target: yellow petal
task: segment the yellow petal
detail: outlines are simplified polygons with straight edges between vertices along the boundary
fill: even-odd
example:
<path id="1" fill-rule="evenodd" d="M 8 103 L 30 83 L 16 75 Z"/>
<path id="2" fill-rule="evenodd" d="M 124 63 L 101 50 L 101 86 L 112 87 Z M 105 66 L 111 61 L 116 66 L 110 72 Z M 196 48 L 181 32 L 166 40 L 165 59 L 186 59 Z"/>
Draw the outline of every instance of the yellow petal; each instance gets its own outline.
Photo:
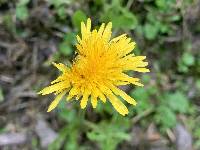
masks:
<path id="1" fill-rule="evenodd" d="M 123 73 L 122 74 L 121 73 L 117 79 L 124 82 L 128 82 L 135 85 L 142 86 L 143 86 L 143 84 L 137 81 L 139 81 L 139 78 L 134 78 L 127 75 Z"/>
<path id="2" fill-rule="evenodd" d="M 96 108 L 97 104 L 97 97 L 95 96 L 93 95 L 95 94 L 91 94 L 91 101 L 93 108 Z"/>
<path id="3" fill-rule="evenodd" d="M 76 36 L 78 43 L 82 44 L 81 43 L 81 41 L 82 41 L 80 37 L 78 35 Z"/>
<path id="4" fill-rule="evenodd" d="M 100 27 L 98 31 L 98 35 L 102 36 L 105 26 L 105 23 L 103 23 Z"/>
<path id="5" fill-rule="evenodd" d="M 51 84 L 52 84 L 63 81 L 65 78 L 66 74 L 64 74 L 60 76 L 51 82 Z"/>
<path id="6" fill-rule="evenodd" d="M 148 66 L 148 62 L 146 62 L 142 61 L 138 66 L 140 67 L 144 67 Z"/>
<path id="7" fill-rule="evenodd" d="M 117 86 L 127 85 L 130 84 L 129 82 L 125 81 L 116 81 L 115 84 Z"/>
<path id="8" fill-rule="evenodd" d="M 91 84 L 91 91 L 92 91 L 91 95 L 93 95 L 93 96 L 98 98 L 99 97 L 103 97 L 103 98 L 99 100 L 101 100 L 105 102 L 106 101 L 106 97 L 104 95 L 100 90 L 101 89 L 97 88 L 98 87 L 94 84 Z M 103 99 L 104 100 L 102 100 L 102 99 Z"/>
<path id="9" fill-rule="evenodd" d="M 80 99 L 81 95 L 79 94 L 77 95 L 76 95 L 75 99 L 78 100 Z"/>
<path id="10" fill-rule="evenodd" d="M 110 42 L 116 42 L 125 37 L 126 35 L 127 34 L 123 34 L 117 37 L 112 39 Z"/>
<path id="11" fill-rule="evenodd" d="M 124 50 L 123 56 L 127 55 L 128 54 L 132 51 L 133 51 L 133 50 L 135 47 L 136 43 L 135 42 L 132 42 L 128 43 Z"/>
<path id="12" fill-rule="evenodd" d="M 110 99 L 109 100 L 113 106 L 121 115 L 126 116 L 124 115 L 128 114 L 128 112 L 129 112 L 127 108 L 116 96 L 112 95 L 108 95 L 106 96 Z"/>
<path id="13" fill-rule="evenodd" d="M 60 90 L 69 88 L 70 87 L 70 83 L 67 81 L 63 82 L 65 81 L 61 82 L 60 82 L 53 85 L 47 87 L 40 91 L 38 94 L 40 94 L 44 95 L 52 93 Z"/>
<path id="14" fill-rule="evenodd" d="M 62 72 L 68 72 L 69 70 L 69 68 L 65 65 L 61 63 L 58 64 L 53 62 L 51 63 Z"/>
<path id="15" fill-rule="evenodd" d="M 87 33 L 89 33 L 91 29 L 91 19 L 89 17 L 87 20 Z"/>
<path id="16" fill-rule="evenodd" d="M 133 82 L 135 83 L 131 83 L 138 86 L 142 86 L 140 87 L 144 86 L 142 83 L 138 82 Z"/>
<path id="17" fill-rule="evenodd" d="M 99 97 L 100 100 L 103 100 L 101 101 L 105 103 L 106 102 L 106 98 L 104 94 L 103 95 L 103 91 L 102 93 L 101 90 L 97 88 L 93 88 L 94 95 L 98 97 Z"/>
<path id="18" fill-rule="evenodd" d="M 86 27 L 84 23 L 85 22 L 81 22 L 81 30 L 82 40 L 85 39 L 85 38 L 87 35 Z"/>
<path id="19" fill-rule="evenodd" d="M 55 100 L 53 100 L 53 101 L 48 108 L 47 112 L 49 112 L 53 110 L 58 104 L 62 98 L 66 93 L 67 92 L 64 92 L 60 93 L 60 94 L 56 96 Z"/>
<path id="20" fill-rule="evenodd" d="M 112 24 L 110 21 L 105 28 L 105 29 L 102 36 L 106 41 L 109 41 L 111 36 L 112 31 L 111 33 Z"/>
<path id="21" fill-rule="evenodd" d="M 57 91 L 53 94 L 57 95 L 67 90 L 62 90 L 64 89 Z"/>
<path id="22" fill-rule="evenodd" d="M 133 105 L 136 105 L 137 103 L 137 102 L 123 91 L 116 87 L 112 85 L 110 87 L 113 92 L 117 95 L 121 96 L 124 100 Z"/>
<path id="23" fill-rule="evenodd" d="M 128 56 L 124 57 L 124 59 L 127 59 L 133 62 L 136 62 L 141 61 L 147 58 L 145 57 L 147 56 L 138 56 L 126 55 Z M 130 56 L 132 57 L 129 57 Z"/>
<path id="24" fill-rule="evenodd" d="M 146 68 L 135 68 L 134 71 L 143 72 L 150 72 L 150 70 Z"/>
<path id="25" fill-rule="evenodd" d="M 73 86 L 69 93 L 67 97 L 67 100 L 69 100 L 73 97 L 79 94 L 80 92 L 78 88 L 79 87 Z"/>
<path id="26" fill-rule="evenodd" d="M 83 94 L 83 98 L 81 100 L 81 104 L 80 102 L 81 109 L 84 109 L 86 107 L 89 95 L 90 94 L 88 90 L 86 88 Z"/>

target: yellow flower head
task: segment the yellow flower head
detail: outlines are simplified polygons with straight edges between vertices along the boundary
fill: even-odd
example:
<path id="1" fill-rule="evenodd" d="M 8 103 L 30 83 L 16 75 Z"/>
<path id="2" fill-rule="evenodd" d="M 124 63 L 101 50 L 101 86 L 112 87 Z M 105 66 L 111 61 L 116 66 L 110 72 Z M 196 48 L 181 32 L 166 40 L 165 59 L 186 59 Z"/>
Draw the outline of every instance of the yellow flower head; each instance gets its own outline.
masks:
<path id="1" fill-rule="evenodd" d="M 133 99 L 123 91 L 117 87 L 121 85 L 133 84 L 139 86 L 144 86 L 140 83 L 138 78 L 134 78 L 127 75 L 126 72 L 130 70 L 140 72 L 149 72 L 149 69 L 144 68 L 149 64 L 146 62 L 144 62 L 145 56 L 136 56 L 132 53 L 131 53 L 135 46 L 135 42 L 131 42 L 131 38 L 127 38 L 126 34 L 121 35 L 111 40 L 111 33 L 112 23 L 110 22 L 106 25 L 103 23 L 98 30 L 91 30 L 91 20 L 87 18 L 87 23 L 85 24 L 81 21 L 81 37 L 77 36 L 77 40 L 78 42 L 76 46 L 77 50 L 77 55 L 73 62 L 72 67 L 69 67 L 61 63 L 58 64 L 54 63 L 52 64 L 59 69 L 62 73 L 58 78 L 51 82 L 51 85 L 45 88 L 38 93 L 46 96 L 46 94 L 55 93 L 56 97 L 54 101 L 49 105 L 48 112 L 54 109 L 65 94 L 67 94 L 67 100 L 71 100 L 74 96 L 76 100 L 80 100 L 80 105 L 83 110 L 86 106 L 89 98 L 94 109 L 96 108 L 98 99 L 105 103 L 108 99 L 115 109 L 122 115 L 128 114 L 128 110 L 126 106 L 122 103 L 118 97 L 119 96 L 129 103 L 135 105 L 136 105 L 136 101 Z"/>

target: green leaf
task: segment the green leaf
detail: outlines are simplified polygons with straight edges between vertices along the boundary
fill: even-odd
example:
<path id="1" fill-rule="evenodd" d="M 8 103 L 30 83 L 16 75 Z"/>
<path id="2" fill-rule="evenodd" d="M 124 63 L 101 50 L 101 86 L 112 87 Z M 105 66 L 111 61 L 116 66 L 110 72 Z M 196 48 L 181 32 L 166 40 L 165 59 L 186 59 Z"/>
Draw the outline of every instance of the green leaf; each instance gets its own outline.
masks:
<path id="1" fill-rule="evenodd" d="M 143 83 L 147 84 L 151 81 L 151 77 L 148 75 L 143 75 L 142 78 Z"/>
<path id="2" fill-rule="evenodd" d="M 189 66 L 193 65 L 195 61 L 194 57 L 191 53 L 187 52 L 185 52 L 182 57 L 182 59 L 183 63 L 187 66 Z"/>
<path id="3" fill-rule="evenodd" d="M 164 25 L 164 23 L 160 28 L 160 32 L 163 33 L 169 33 L 170 31 L 170 29 L 168 25 Z"/>
<path id="4" fill-rule="evenodd" d="M 176 4 L 176 0 L 155 0 L 155 2 L 158 8 L 159 6 L 160 10 L 169 11 L 172 7 L 173 6 Z"/>
<path id="5" fill-rule="evenodd" d="M 163 129 L 170 128 L 174 127 L 176 124 L 176 116 L 174 112 L 169 108 L 166 106 L 160 105 L 162 106 L 159 106 L 156 112 L 156 114 L 155 118 L 156 122 L 160 124 L 161 125 Z"/>
<path id="6" fill-rule="evenodd" d="M 59 6 L 61 7 L 57 8 L 57 11 L 58 15 L 61 19 L 65 19 L 66 17 L 66 8 L 63 6 Z"/>
<path id="7" fill-rule="evenodd" d="M 155 2 L 157 7 L 159 7 L 165 9 L 167 7 L 167 3 L 166 0 L 156 0 Z"/>
<path id="8" fill-rule="evenodd" d="M 73 122 L 73 121 L 77 114 L 76 114 L 75 110 L 69 110 L 66 108 L 64 109 L 62 109 L 59 113 L 59 117 L 63 119 L 65 121 L 69 122 Z"/>
<path id="9" fill-rule="evenodd" d="M 158 7 L 165 8 L 166 6 L 166 0 L 156 0 L 155 2 Z"/>
<path id="10" fill-rule="evenodd" d="M 54 5 L 56 8 L 62 6 L 67 5 L 65 4 L 69 4 L 73 1 L 71 0 L 48 0 L 50 4 Z"/>
<path id="11" fill-rule="evenodd" d="M 118 29 L 122 29 L 126 30 L 131 29 L 135 29 L 138 23 L 136 16 L 132 13 L 127 10 L 128 9 L 122 8 L 119 6 L 116 8 L 110 8 L 106 14 L 107 15 L 103 16 L 103 20 L 106 21 L 112 21 L 113 27 L 113 28 Z M 118 9 L 118 10 L 115 9 L 119 8 Z"/>
<path id="12" fill-rule="evenodd" d="M 155 12 L 151 10 L 151 11 L 148 12 L 146 17 L 148 22 L 153 23 L 157 21 L 158 21 L 156 17 L 157 17 L 155 14 Z"/>
<path id="13" fill-rule="evenodd" d="M 189 104 L 188 100 L 184 94 L 180 92 L 177 92 L 173 94 L 168 94 L 166 97 L 166 101 L 167 101 L 169 106 L 171 109 L 180 113 L 184 113 L 188 112 L 189 108 Z"/>
<path id="14" fill-rule="evenodd" d="M 123 22 L 123 24 L 122 28 L 127 29 L 135 29 L 138 23 L 136 16 L 128 10 L 126 9 L 121 9 L 122 13 L 124 17 L 125 18 L 121 18 L 124 19 L 119 21 L 118 19 L 118 22 Z"/>
<path id="15" fill-rule="evenodd" d="M 0 85 L 0 102 L 3 102 L 4 100 L 4 96 L 3 91 Z"/>
<path id="16" fill-rule="evenodd" d="M 200 139 L 200 128 L 197 128 L 194 134 L 195 137 L 199 137 Z"/>
<path id="17" fill-rule="evenodd" d="M 70 130 L 70 129 L 67 129 L 71 131 L 70 132 L 68 137 L 67 141 L 66 141 L 64 146 L 65 150 L 75 150 L 80 149 L 78 142 L 79 134 L 79 130 L 78 132 L 77 128 L 73 128 Z"/>
<path id="18" fill-rule="evenodd" d="M 63 55 L 68 56 L 72 55 L 73 51 L 73 47 L 72 47 L 76 42 L 76 37 L 74 33 L 70 33 L 66 35 L 63 40 L 60 44 L 59 46 L 59 50 Z"/>
<path id="19" fill-rule="evenodd" d="M 87 20 L 87 16 L 86 15 L 83 11 L 79 10 L 75 12 L 72 17 L 72 22 L 76 28 L 80 29 L 81 23 L 83 20 L 85 22 Z"/>
<path id="20" fill-rule="evenodd" d="M 48 146 L 48 150 L 60 150 L 62 146 L 63 143 L 67 137 L 66 137 L 69 131 L 68 126 L 67 124 L 65 127 L 64 127 L 60 130 L 58 138 L 52 143 Z"/>
<path id="21" fill-rule="evenodd" d="M 178 64 L 178 69 L 180 72 L 184 72 L 184 73 L 188 72 L 189 69 L 188 68 L 182 61 L 179 61 Z"/>
<path id="22" fill-rule="evenodd" d="M 144 88 L 138 87 L 139 88 L 135 88 L 135 89 L 131 91 L 130 95 L 136 99 L 142 99 L 146 100 L 149 99 L 149 95 L 148 94 Z"/>
<path id="23" fill-rule="evenodd" d="M 31 141 L 31 147 L 35 149 L 37 149 L 37 148 L 39 144 L 39 142 L 37 138 L 32 138 Z"/>
<path id="24" fill-rule="evenodd" d="M 169 18 L 171 22 L 172 21 L 178 21 L 182 18 L 181 17 L 180 15 L 173 15 Z"/>
<path id="25" fill-rule="evenodd" d="M 59 46 L 59 50 L 63 55 L 70 56 L 71 55 L 73 51 L 71 47 L 68 43 L 64 41 L 65 42 L 62 42 Z"/>
<path id="26" fill-rule="evenodd" d="M 64 36 L 64 41 L 65 41 L 71 44 L 71 45 L 75 45 L 77 41 L 76 40 L 76 34 L 72 32 L 67 34 Z"/>
<path id="27" fill-rule="evenodd" d="M 101 15 L 101 19 L 103 22 L 107 22 L 112 21 L 113 27 L 113 28 L 118 29 L 131 30 L 136 28 L 138 24 L 138 22 L 137 17 L 133 14 L 135 13 L 130 12 L 128 9 L 121 6 L 121 1 L 112 1 L 112 3 L 111 4 L 107 4 L 104 9 L 104 13 Z"/>
<path id="28" fill-rule="evenodd" d="M 151 40 L 155 39 L 158 34 L 159 29 L 158 28 L 158 27 L 152 24 L 146 23 L 144 26 L 144 34 L 147 39 Z"/>
<path id="29" fill-rule="evenodd" d="M 149 101 L 149 95 L 147 91 L 145 90 L 147 89 L 141 88 L 136 88 L 135 90 L 131 91 L 130 95 L 135 99 L 138 100 L 138 103 L 135 108 L 136 108 L 136 111 L 138 114 L 151 107 L 152 107 L 152 105 Z"/>
<path id="30" fill-rule="evenodd" d="M 127 17 L 123 15 L 119 16 L 118 16 L 112 19 L 113 27 L 113 28 L 118 29 L 122 28 L 123 29 L 134 29 L 136 27 L 134 19 L 132 21 L 132 19 Z"/>
<path id="31" fill-rule="evenodd" d="M 27 5 L 28 4 L 30 0 L 19 0 L 18 5 Z"/>
<path id="32" fill-rule="evenodd" d="M 76 110 L 74 109 L 72 110 L 68 108 L 66 108 L 67 103 L 66 100 L 63 99 L 59 104 L 58 107 L 59 111 L 58 112 L 58 116 L 64 121 L 68 123 L 71 122 L 75 123 L 73 124 L 77 123 L 78 119 L 76 122 L 74 119 L 77 115 Z"/>
<path id="33" fill-rule="evenodd" d="M 8 13 L 2 16 L 3 18 L 3 23 L 4 27 L 15 35 L 16 33 L 16 26 L 14 22 L 13 21 L 12 16 L 14 16 L 10 13 Z"/>
<path id="34" fill-rule="evenodd" d="M 121 141 L 125 140 L 129 140 L 130 138 L 130 136 L 126 131 L 128 127 L 129 126 L 123 126 L 123 122 L 124 124 L 127 120 L 125 118 L 121 117 L 117 117 L 110 122 L 104 121 L 101 122 L 97 125 L 93 123 L 89 122 L 87 122 L 87 126 L 91 128 L 93 130 L 89 132 L 88 131 L 87 136 L 90 140 L 98 142 L 98 143 L 101 148 L 101 149 L 110 150 L 115 150 L 117 146 Z"/>
<path id="35" fill-rule="evenodd" d="M 102 5 L 104 1 L 105 0 L 94 0 L 95 5 Z"/>
<path id="36" fill-rule="evenodd" d="M 200 91 L 200 79 L 198 79 L 196 83 L 196 86 L 199 91 Z"/>
<path id="37" fill-rule="evenodd" d="M 24 5 L 18 5 L 16 8 L 16 16 L 19 20 L 23 20 L 22 21 L 27 19 L 28 17 L 29 16 L 27 7 Z"/>

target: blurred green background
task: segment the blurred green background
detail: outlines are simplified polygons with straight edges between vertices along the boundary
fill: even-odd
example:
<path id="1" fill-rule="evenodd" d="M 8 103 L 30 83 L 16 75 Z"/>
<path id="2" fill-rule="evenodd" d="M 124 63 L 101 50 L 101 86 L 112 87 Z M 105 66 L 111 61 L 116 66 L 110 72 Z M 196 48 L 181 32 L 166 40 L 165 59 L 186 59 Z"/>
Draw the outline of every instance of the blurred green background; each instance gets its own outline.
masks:
<path id="1" fill-rule="evenodd" d="M 200 0 L 194 0 L 17 0 L 0 0 L 0 150 L 38 150 L 42 149 L 57 150 L 179 150 L 200 150 Z M 75 53 L 76 35 L 80 33 L 80 22 L 85 21 L 89 16 L 92 20 L 93 27 L 98 28 L 101 23 L 111 21 L 113 25 L 113 37 L 125 32 L 138 44 L 134 51 L 135 55 L 146 55 L 151 72 L 146 74 L 135 74 L 135 76 L 140 77 L 145 86 L 141 87 L 125 86 L 121 88 L 136 99 L 138 103 L 137 107 L 129 106 L 130 113 L 125 118 L 118 114 L 109 103 L 103 104 L 99 101 L 97 109 L 92 109 L 91 104 L 84 110 L 80 109 L 79 102 L 75 101 L 68 103 L 64 100 L 60 103 L 58 108 L 50 113 L 46 113 L 47 108 L 54 96 L 38 96 L 36 93 L 58 75 L 58 71 L 51 65 L 52 61 L 68 64 L 72 62 Z"/>

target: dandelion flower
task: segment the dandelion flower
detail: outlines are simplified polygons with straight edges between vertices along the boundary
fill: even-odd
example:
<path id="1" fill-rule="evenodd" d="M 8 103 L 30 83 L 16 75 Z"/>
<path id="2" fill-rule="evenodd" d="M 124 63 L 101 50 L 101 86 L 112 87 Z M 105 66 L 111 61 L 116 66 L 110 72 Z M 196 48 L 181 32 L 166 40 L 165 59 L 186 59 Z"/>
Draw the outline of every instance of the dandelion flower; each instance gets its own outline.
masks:
<path id="1" fill-rule="evenodd" d="M 103 23 L 98 30 L 95 29 L 91 31 L 91 20 L 87 18 L 87 23 L 85 24 L 81 21 L 81 37 L 77 35 L 77 40 L 76 49 L 77 55 L 75 58 L 71 67 L 69 67 L 61 63 L 52 63 L 56 68 L 62 72 L 62 73 L 58 78 L 51 82 L 51 85 L 45 88 L 38 93 L 44 95 L 54 93 L 56 96 L 55 100 L 49 105 L 48 112 L 49 112 L 55 108 L 63 97 L 67 94 L 66 101 L 77 99 L 75 100 L 80 100 L 80 105 L 83 110 L 86 106 L 90 99 L 93 108 L 97 108 L 97 102 L 100 100 L 105 103 L 108 100 L 119 113 L 124 116 L 124 115 L 128 114 L 128 108 L 123 104 L 119 98 L 120 97 L 130 104 L 136 105 L 136 101 L 122 90 L 117 87 L 123 85 L 131 84 L 139 86 L 144 86 L 139 81 L 139 79 L 126 75 L 127 71 L 149 72 L 149 69 L 145 68 L 148 64 L 145 60 L 144 62 L 145 56 L 136 56 L 131 52 L 135 47 L 136 42 L 132 42 L 130 38 L 129 39 L 125 33 L 115 38 L 111 39 L 111 33 L 112 23 L 110 22 L 106 25 Z"/>

